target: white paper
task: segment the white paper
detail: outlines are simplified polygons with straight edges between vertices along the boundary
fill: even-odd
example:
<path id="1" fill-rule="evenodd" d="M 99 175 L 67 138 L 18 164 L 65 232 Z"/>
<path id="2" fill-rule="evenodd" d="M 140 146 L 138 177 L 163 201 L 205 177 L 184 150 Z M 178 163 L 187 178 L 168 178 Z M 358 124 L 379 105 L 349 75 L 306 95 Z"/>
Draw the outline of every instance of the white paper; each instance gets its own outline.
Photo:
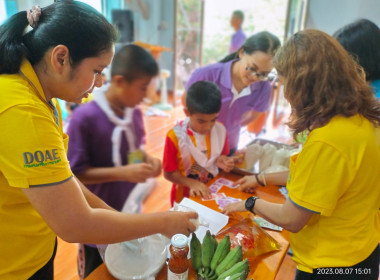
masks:
<path id="1" fill-rule="evenodd" d="M 207 230 L 209 229 L 211 233 L 216 235 L 228 222 L 229 218 L 228 216 L 218 212 L 205 206 L 194 201 L 188 198 L 184 198 L 179 204 L 180 205 L 185 206 L 192 209 L 197 212 L 200 218 L 208 223 L 208 227 L 200 225 L 195 233 L 200 241 L 202 242 Z"/>

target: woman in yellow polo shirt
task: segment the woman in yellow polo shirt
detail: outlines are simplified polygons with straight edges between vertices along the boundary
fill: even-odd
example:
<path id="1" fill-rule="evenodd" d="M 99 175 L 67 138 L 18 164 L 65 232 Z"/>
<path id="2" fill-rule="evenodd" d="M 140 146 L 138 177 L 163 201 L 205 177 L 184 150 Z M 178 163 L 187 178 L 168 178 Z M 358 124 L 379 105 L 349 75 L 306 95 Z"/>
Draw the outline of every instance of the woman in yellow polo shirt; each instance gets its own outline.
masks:
<path id="1" fill-rule="evenodd" d="M 113 26 L 99 13 L 89 6 L 78 1 L 61 1 L 44 8 L 34 7 L 31 11 L 17 13 L 0 27 L 0 178 L 0 279 L 53 279 L 53 265 L 56 243 L 56 235 L 69 242 L 103 244 L 119 242 L 157 233 L 161 233 L 169 237 L 176 233 L 188 234 L 196 229 L 189 219 L 197 217 L 196 213 L 169 212 L 143 215 L 123 214 L 115 211 L 87 190 L 72 174 L 66 155 L 68 137 L 62 131 L 62 123 L 58 103 L 55 98 L 78 103 L 91 92 L 94 86 L 101 86 L 100 73 L 112 60 L 116 35 Z M 32 27 L 31 31 L 24 32 L 28 25 Z M 119 176 L 123 174 L 122 166 L 118 172 Z"/>
<path id="2" fill-rule="evenodd" d="M 366 82 L 362 70 L 335 39 L 320 31 L 314 30 L 307 30 L 295 33 L 275 55 L 274 63 L 281 81 L 285 86 L 285 96 L 292 106 L 289 126 L 294 132 L 294 137 L 306 130 L 310 132 L 301 152 L 291 158 L 290 173 L 287 184 L 289 195 L 284 204 L 275 204 L 256 197 L 251 197 L 245 201 L 229 205 L 224 209 L 225 213 L 248 210 L 292 232 L 290 238 L 290 244 L 297 264 L 296 279 L 354 279 L 377 280 L 379 275 L 380 205 L 380 148 L 379 144 L 380 106 Z M 250 188 L 256 182 L 251 178 L 246 177 L 237 182 L 242 184 L 241 189 Z"/>

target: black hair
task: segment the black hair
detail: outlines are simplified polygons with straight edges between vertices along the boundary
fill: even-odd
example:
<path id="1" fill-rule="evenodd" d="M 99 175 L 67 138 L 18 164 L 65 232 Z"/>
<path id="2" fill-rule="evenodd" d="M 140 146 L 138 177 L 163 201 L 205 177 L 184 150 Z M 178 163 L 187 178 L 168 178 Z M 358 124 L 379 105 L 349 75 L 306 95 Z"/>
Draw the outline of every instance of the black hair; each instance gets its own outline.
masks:
<path id="1" fill-rule="evenodd" d="M 242 23 L 244 20 L 244 15 L 243 11 L 239 10 L 235 10 L 233 13 L 233 15 L 234 15 L 241 19 Z"/>
<path id="2" fill-rule="evenodd" d="M 111 70 L 111 76 L 121 75 L 129 82 L 130 82 L 142 76 L 148 76 L 153 77 L 157 75 L 159 70 L 158 64 L 151 54 L 141 47 L 133 44 L 129 44 L 121 47 L 116 53 L 112 63 Z"/>
<path id="3" fill-rule="evenodd" d="M 333 35 L 346 50 L 353 56 L 366 72 L 366 80 L 369 81 L 380 79 L 380 28 L 375 24 L 369 20 L 365 19 L 360 19 L 344 26 L 338 30 Z"/>
<path id="4" fill-rule="evenodd" d="M 41 61 L 45 54 L 50 48 L 61 44 L 66 46 L 69 50 L 70 54 L 70 63 L 74 69 L 83 59 L 90 57 L 96 57 L 102 52 L 112 48 L 117 39 L 117 34 L 116 30 L 106 19 L 103 15 L 90 6 L 78 1 L 63 1 L 54 3 L 42 9 L 42 12 L 36 27 L 30 31 L 24 34 L 25 30 L 29 24 L 26 11 L 18 12 L 7 20 L 4 24 L 0 26 L 0 74 L 3 73 L 13 74 L 18 72 L 23 58 L 26 57 L 33 65 Z"/>
<path id="5" fill-rule="evenodd" d="M 188 110 L 190 115 L 195 113 L 208 114 L 214 114 L 219 112 L 221 107 L 221 94 L 220 90 L 217 85 L 211 82 L 207 81 L 198 81 L 190 86 L 187 91 L 186 100 L 186 106 Z"/>
<path id="6" fill-rule="evenodd" d="M 274 56 L 277 51 L 281 45 L 280 41 L 277 36 L 271 33 L 266 31 L 262 31 L 253 35 L 246 39 L 242 46 L 237 51 L 230 54 L 220 61 L 220 62 L 224 63 L 230 61 L 239 57 L 239 51 L 243 48 L 244 52 L 250 55 L 257 51 L 260 51 Z"/>

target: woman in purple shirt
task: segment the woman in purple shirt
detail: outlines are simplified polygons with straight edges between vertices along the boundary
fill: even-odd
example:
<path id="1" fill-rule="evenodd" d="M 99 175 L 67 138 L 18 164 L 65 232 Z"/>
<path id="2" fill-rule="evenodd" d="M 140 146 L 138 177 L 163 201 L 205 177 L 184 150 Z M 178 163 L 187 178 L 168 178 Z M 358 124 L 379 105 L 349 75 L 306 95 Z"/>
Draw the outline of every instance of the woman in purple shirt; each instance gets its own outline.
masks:
<path id="1" fill-rule="evenodd" d="M 232 35 L 230 44 L 229 53 L 232 53 L 238 51 L 246 39 L 246 36 L 242 29 L 242 25 L 244 20 L 244 14 L 241 10 L 237 10 L 232 13 L 232 14 L 230 23 L 232 28 L 234 29 L 235 33 Z"/>
<path id="2" fill-rule="evenodd" d="M 186 90 L 194 83 L 198 81 L 205 80 L 213 82 L 219 86 L 222 94 L 222 107 L 219 115 L 218 120 L 224 124 L 227 130 L 228 135 L 228 139 L 231 155 L 235 152 L 238 144 L 240 128 L 256 119 L 260 112 L 266 111 L 269 105 L 271 86 L 267 81 L 267 77 L 273 68 L 272 60 L 276 51 L 280 46 L 280 41 L 276 36 L 268 32 L 264 31 L 256 34 L 247 39 L 237 52 L 230 54 L 221 61 L 195 70 L 190 79 L 186 85 Z"/>

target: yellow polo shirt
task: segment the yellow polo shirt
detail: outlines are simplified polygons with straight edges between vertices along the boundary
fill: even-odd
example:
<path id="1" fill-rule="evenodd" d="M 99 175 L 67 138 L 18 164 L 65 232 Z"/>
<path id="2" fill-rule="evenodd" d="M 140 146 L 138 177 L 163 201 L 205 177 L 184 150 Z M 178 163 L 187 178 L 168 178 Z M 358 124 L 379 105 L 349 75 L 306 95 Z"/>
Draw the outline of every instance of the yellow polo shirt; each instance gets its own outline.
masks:
<path id="1" fill-rule="evenodd" d="M 316 213 L 300 232 L 291 234 L 290 244 L 294 254 L 293 258 L 297 264 L 298 269 L 308 272 L 320 267 L 345 267 L 355 265 L 368 257 L 379 243 L 380 239 L 380 218 L 379 214 L 380 202 L 380 149 L 377 143 L 374 126 L 366 119 L 359 115 L 348 118 L 339 116 L 333 118 L 326 126 L 313 130 L 308 137 L 301 152 L 291 158 L 290 169 L 290 178 L 287 186 L 289 193 L 289 197 L 293 203 Z"/>
<path id="2" fill-rule="evenodd" d="M 1 131 L 0 144 L 0 279 L 27 279 L 47 263 L 52 256 L 55 243 L 56 236 L 34 208 L 22 191 L 22 188 L 41 187 L 50 187 L 69 179 L 72 175 L 66 155 L 68 138 L 63 132 L 61 118 L 54 115 L 54 108 L 45 101 L 45 96 L 36 74 L 28 61 L 24 60 L 19 73 L 10 75 L 4 74 L 0 75 L 0 127 Z M 58 102 L 54 99 L 51 104 L 55 106 L 60 114 Z"/>

